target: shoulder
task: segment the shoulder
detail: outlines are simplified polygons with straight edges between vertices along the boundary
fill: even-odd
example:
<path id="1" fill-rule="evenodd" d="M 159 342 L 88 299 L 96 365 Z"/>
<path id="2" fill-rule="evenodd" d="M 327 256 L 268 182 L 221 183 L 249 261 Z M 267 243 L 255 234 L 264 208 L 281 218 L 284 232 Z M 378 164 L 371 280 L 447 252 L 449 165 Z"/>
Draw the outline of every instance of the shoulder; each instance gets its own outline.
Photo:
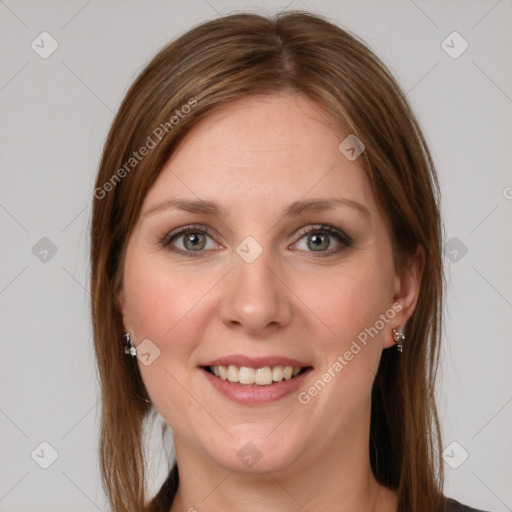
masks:
<path id="1" fill-rule="evenodd" d="M 486 512 L 479 509 L 475 509 L 468 506 L 464 505 L 452 498 L 447 498 L 445 512 Z"/>

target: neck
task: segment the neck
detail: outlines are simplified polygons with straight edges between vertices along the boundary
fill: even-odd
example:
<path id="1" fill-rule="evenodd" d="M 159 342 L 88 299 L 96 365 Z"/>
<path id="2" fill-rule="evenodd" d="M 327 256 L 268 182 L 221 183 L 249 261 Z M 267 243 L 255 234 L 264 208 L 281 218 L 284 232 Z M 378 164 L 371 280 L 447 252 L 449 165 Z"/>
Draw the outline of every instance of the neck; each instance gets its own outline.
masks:
<path id="1" fill-rule="evenodd" d="M 311 512 L 334 510 L 341 512 L 395 512 L 397 508 L 397 493 L 382 486 L 374 478 L 369 461 L 368 429 L 353 428 L 347 435 L 336 437 L 336 445 L 322 445 L 322 440 L 317 440 L 314 452 L 305 447 L 300 457 L 292 464 L 277 471 L 253 473 L 238 473 L 221 468 L 210 459 L 199 453 L 183 439 L 176 435 L 174 439 L 180 478 L 180 484 L 170 512 L 218 512 L 228 510 L 235 512 L 254 512 L 264 510 L 268 512 L 304 510 Z"/>

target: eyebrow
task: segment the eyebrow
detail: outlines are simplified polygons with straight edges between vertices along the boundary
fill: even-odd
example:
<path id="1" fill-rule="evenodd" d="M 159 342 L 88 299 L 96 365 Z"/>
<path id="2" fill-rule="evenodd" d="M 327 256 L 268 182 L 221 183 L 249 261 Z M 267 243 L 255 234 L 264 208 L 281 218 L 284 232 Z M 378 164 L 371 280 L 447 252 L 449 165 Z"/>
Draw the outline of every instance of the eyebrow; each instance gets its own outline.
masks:
<path id="1" fill-rule="evenodd" d="M 290 204 L 284 212 L 284 216 L 297 216 L 305 213 L 326 211 L 331 210 L 339 206 L 350 207 L 357 210 L 366 216 L 371 217 L 369 210 L 361 203 L 347 199 L 335 198 L 329 199 L 314 199 L 302 201 L 296 201 Z M 172 198 L 156 204 L 145 211 L 142 215 L 145 217 L 149 215 L 163 210 L 172 209 L 179 209 L 193 213 L 220 216 L 226 216 L 226 210 L 215 202 L 203 200 L 189 200 Z"/>

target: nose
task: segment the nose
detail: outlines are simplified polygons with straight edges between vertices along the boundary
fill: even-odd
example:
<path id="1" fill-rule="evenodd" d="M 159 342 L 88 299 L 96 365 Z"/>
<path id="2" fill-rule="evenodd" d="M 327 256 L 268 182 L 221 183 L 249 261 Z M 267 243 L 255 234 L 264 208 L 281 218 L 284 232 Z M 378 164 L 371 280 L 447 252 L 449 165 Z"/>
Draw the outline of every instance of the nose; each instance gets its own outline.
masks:
<path id="1" fill-rule="evenodd" d="M 248 263 L 237 254 L 233 254 L 234 267 L 227 277 L 226 291 L 220 309 L 220 316 L 223 323 L 230 328 L 238 329 L 251 336 L 263 338 L 289 324 L 292 317 L 292 294 L 286 283 L 285 277 L 264 251 L 255 261 Z"/>

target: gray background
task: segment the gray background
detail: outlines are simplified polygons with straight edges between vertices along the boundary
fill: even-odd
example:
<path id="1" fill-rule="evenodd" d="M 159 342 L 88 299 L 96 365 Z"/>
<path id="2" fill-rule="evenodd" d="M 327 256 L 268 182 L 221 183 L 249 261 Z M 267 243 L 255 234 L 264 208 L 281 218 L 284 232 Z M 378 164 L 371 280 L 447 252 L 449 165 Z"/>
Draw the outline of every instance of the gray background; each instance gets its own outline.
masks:
<path id="1" fill-rule="evenodd" d="M 199 22 L 237 9 L 270 12 L 286 7 L 323 13 L 363 38 L 395 73 L 420 119 L 432 149 L 441 179 L 446 230 L 446 261 L 449 281 L 440 393 L 440 409 L 446 454 L 446 493 L 476 507 L 498 512 L 512 510 L 512 445 L 511 441 L 512 409 L 511 342 L 512 283 L 510 265 L 512 258 L 511 216 L 512 206 L 512 1 L 335 1 L 253 2 L 216 0 L 162 1 L 26 1 L 0 0 L 0 138 L 2 261 L 0 268 L 1 345 L 0 368 L 0 511 L 107 511 L 96 460 L 98 420 L 98 386 L 92 350 L 88 303 L 88 227 L 94 178 L 106 133 L 126 89 L 150 57 L 169 40 Z M 32 41 L 47 52 L 51 42 L 42 32 L 47 31 L 58 42 L 58 49 L 45 60 L 31 46 Z M 153 490 L 164 475 L 156 443 L 153 453 Z M 457 36 L 445 39 L 456 30 L 470 47 L 455 59 L 446 52 L 459 53 L 465 42 Z"/>

